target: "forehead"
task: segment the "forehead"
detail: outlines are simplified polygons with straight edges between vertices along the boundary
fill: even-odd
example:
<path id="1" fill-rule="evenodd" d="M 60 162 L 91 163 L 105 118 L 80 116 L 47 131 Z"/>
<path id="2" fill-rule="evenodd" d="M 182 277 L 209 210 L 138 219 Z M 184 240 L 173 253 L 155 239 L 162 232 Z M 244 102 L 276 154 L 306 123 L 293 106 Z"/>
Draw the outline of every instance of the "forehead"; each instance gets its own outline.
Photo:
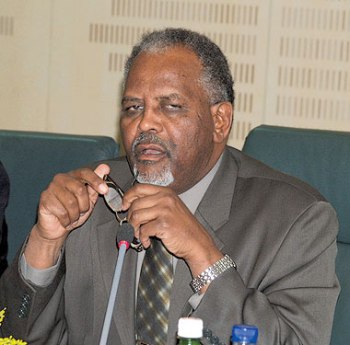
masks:
<path id="1" fill-rule="evenodd" d="M 176 89 L 184 87 L 187 88 L 190 84 L 193 87 L 199 87 L 199 80 L 201 76 L 202 68 L 201 62 L 194 52 L 184 47 L 173 47 L 163 50 L 141 53 L 135 60 L 129 72 L 125 85 L 125 91 L 127 92 L 134 89 L 157 88 L 170 88 L 174 87 Z"/>

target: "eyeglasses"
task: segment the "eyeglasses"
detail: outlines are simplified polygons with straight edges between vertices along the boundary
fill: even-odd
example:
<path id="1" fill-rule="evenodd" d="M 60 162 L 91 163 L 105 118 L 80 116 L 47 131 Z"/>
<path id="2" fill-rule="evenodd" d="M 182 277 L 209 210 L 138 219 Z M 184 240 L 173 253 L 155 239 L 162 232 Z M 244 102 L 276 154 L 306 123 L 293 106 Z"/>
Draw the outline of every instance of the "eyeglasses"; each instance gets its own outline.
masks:
<path id="1" fill-rule="evenodd" d="M 121 211 L 122 203 L 122 199 L 124 195 L 124 193 L 120 186 L 108 175 L 104 175 L 104 181 L 105 181 L 108 187 L 108 191 L 104 196 L 105 201 L 112 211 L 116 213 L 116 216 L 119 222 L 123 222 L 125 218 L 121 219 L 118 214 L 118 213 L 122 213 Z"/>
<path id="2" fill-rule="evenodd" d="M 108 188 L 108 192 L 104 195 L 104 199 L 109 208 L 114 212 L 119 223 L 122 226 L 123 223 L 127 223 L 127 211 L 121 211 L 122 205 L 122 201 L 124 194 L 123 190 L 121 188 L 109 175 L 105 175 L 104 180 L 106 183 Z M 143 249 L 142 243 L 136 238 L 134 238 L 131 244 L 130 244 L 132 248 L 136 249 L 138 251 L 142 251 Z M 136 181 L 136 177 L 133 183 L 133 185 Z"/>

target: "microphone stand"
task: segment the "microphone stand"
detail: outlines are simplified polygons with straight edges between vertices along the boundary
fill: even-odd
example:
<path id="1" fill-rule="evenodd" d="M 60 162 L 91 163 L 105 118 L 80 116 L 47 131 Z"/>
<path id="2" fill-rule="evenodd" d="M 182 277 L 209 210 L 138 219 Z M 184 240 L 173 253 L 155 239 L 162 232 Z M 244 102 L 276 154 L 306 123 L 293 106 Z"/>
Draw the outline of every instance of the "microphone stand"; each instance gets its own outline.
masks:
<path id="1" fill-rule="evenodd" d="M 120 278 L 123 264 L 124 260 L 125 254 L 130 245 L 131 240 L 132 241 L 134 232 L 132 226 L 128 223 L 122 223 L 119 238 L 120 236 L 120 241 L 118 241 L 118 245 L 119 249 L 118 258 L 115 268 L 109 299 L 106 312 L 99 345 L 107 345 L 108 336 L 112 319 L 114 306 L 119 285 Z"/>

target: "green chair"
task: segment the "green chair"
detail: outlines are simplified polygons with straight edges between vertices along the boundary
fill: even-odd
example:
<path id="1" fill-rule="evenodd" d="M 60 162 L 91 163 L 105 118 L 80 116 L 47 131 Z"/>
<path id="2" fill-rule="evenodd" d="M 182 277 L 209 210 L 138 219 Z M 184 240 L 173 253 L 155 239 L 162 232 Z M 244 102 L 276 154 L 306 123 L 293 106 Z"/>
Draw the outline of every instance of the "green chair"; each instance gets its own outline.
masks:
<path id="1" fill-rule="evenodd" d="M 8 261 L 11 262 L 22 243 L 35 222 L 37 206 L 41 192 L 45 189 L 56 173 L 69 171 L 75 168 L 88 165 L 96 161 L 117 157 L 119 152 L 119 146 L 112 138 L 103 136 L 71 135 L 22 131 L 0 130 L 0 158 L 10 178 L 10 198 L 5 214 L 8 231 Z"/>
<path id="2" fill-rule="evenodd" d="M 344 339 L 350 339 L 350 325 L 349 321 L 350 315 L 350 132 L 341 132 L 321 130 L 303 129 L 279 127 L 262 125 L 252 130 L 247 137 L 243 149 L 245 153 L 279 170 L 302 179 L 320 191 L 336 209 L 341 227 L 338 236 L 338 254 L 336 262 L 336 269 L 342 290 L 336 307 L 331 345 L 344 345 Z"/>

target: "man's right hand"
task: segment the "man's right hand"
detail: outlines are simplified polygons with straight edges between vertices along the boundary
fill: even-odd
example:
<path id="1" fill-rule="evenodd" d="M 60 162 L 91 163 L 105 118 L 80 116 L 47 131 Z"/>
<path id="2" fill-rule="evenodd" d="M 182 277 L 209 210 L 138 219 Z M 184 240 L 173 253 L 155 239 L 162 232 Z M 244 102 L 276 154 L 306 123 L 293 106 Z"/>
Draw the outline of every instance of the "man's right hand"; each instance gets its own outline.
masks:
<path id="1" fill-rule="evenodd" d="M 38 221 L 31 231 L 26 248 L 24 253 L 28 264 L 33 268 L 42 269 L 53 266 L 56 262 L 63 244 L 69 232 L 83 224 L 89 217 L 96 203 L 99 194 L 105 194 L 107 191 L 107 186 L 102 177 L 110 172 L 110 168 L 105 164 L 101 164 L 94 170 L 86 168 L 76 170 L 66 174 L 60 174 L 56 175 L 48 187 L 41 195 L 38 211 Z"/>

